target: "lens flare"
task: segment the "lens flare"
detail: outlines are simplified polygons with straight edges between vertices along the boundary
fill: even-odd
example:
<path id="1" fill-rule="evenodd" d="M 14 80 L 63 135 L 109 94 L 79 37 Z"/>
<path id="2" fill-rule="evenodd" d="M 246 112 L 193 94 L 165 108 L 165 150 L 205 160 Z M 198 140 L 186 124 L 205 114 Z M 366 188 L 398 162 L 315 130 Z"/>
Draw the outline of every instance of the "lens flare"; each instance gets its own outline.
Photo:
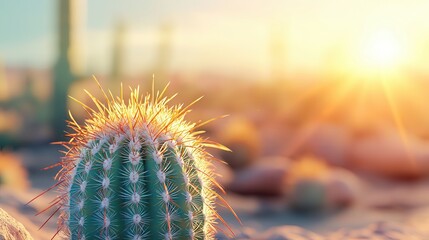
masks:
<path id="1" fill-rule="evenodd" d="M 391 32 L 385 31 L 379 31 L 369 36 L 369 38 L 364 41 L 362 52 L 362 59 L 367 67 L 373 68 L 375 67 L 379 69 L 388 69 L 396 67 L 402 63 L 404 59 L 405 51 L 404 46 L 399 36 L 398 36 Z"/>

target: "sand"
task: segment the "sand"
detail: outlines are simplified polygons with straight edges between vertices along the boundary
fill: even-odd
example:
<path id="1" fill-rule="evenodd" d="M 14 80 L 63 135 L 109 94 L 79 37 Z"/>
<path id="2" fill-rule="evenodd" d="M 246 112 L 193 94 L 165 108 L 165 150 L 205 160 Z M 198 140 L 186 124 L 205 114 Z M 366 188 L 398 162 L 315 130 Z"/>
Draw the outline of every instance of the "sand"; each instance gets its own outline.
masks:
<path id="1" fill-rule="evenodd" d="M 287 207 L 287 200 L 282 198 L 270 198 L 246 197 L 229 193 L 226 199 L 236 211 L 243 223 L 241 226 L 229 211 L 221 208 L 220 213 L 234 230 L 237 234 L 246 229 L 254 234 L 266 232 L 274 227 L 298 226 L 322 236 L 327 237 L 339 232 L 364 231 L 371 231 L 380 226 L 397 231 L 420 233 L 423 237 L 418 239 L 429 239 L 429 180 L 422 180 L 408 183 L 363 177 L 363 188 L 355 204 L 348 208 L 339 211 L 308 214 L 302 214 L 290 211 Z M 55 192 L 48 193 L 27 206 L 26 203 L 54 183 L 53 177 L 58 169 L 44 171 L 40 169 L 60 159 L 56 148 L 43 148 L 41 149 L 23 150 L 19 152 L 23 158 L 23 163 L 29 170 L 29 177 L 32 184 L 31 188 L 25 191 L 19 191 L 9 188 L 0 188 L 0 207 L 18 221 L 22 223 L 34 239 L 51 239 L 57 230 L 56 215 L 39 231 L 40 226 L 46 221 L 54 209 L 36 216 L 37 212 L 41 211 L 48 206 L 50 201 L 55 197 Z M 376 238 L 380 239 L 396 239 L 394 238 Z"/>

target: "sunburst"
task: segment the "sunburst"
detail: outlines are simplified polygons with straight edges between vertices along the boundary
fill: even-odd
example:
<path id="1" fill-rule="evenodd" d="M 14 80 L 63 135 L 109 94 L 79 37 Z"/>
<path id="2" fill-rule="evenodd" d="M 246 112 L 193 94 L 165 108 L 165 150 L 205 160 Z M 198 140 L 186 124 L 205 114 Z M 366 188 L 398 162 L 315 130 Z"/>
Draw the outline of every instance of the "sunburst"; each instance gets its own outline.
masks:
<path id="1" fill-rule="evenodd" d="M 322 121 L 329 120 L 343 111 L 345 116 L 336 124 L 345 124 L 360 128 L 376 127 L 382 121 L 392 123 L 402 140 L 405 148 L 408 152 L 409 161 L 415 162 L 409 147 L 409 126 L 405 125 L 404 116 L 406 109 L 398 104 L 401 100 L 415 105 L 417 100 L 422 98 L 422 90 L 417 87 L 401 73 L 402 68 L 407 61 L 407 55 L 406 46 L 399 36 L 387 31 L 380 31 L 363 38 L 362 44 L 356 44 L 357 48 L 352 48 L 349 61 L 351 65 L 345 63 L 341 65 L 347 72 L 339 79 L 333 79 L 316 83 L 308 88 L 306 92 L 299 97 L 297 101 L 292 104 L 292 111 L 303 107 L 303 102 L 307 102 L 306 107 L 313 107 L 310 119 L 301 119 L 303 126 L 297 132 L 289 143 L 285 153 L 290 157 L 318 130 Z M 386 105 L 387 112 L 383 116 L 383 112 L 377 112 L 379 105 Z M 288 111 L 289 115 L 294 113 Z"/>

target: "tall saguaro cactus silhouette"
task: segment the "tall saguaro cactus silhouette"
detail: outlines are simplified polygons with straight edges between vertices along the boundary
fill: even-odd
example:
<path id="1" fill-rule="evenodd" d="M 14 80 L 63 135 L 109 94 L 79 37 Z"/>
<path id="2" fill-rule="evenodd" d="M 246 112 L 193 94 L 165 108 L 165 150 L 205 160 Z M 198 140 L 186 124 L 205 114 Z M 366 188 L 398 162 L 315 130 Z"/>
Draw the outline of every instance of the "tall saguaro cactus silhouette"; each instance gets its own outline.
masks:
<path id="1" fill-rule="evenodd" d="M 155 83 L 155 88 L 160 89 L 167 84 L 168 80 L 167 74 L 171 56 L 172 48 L 172 41 L 173 25 L 165 23 L 159 27 L 159 37 L 157 49 L 155 53 L 155 57 L 153 61 L 154 65 L 153 65 L 151 74 L 155 75 L 157 80 Z M 149 80 L 149 84 L 148 88 L 150 88 L 151 82 Z"/>
<path id="2" fill-rule="evenodd" d="M 0 102 L 3 101 L 5 101 L 8 97 L 9 96 L 8 89 L 8 85 L 7 83 L 5 69 L 3 64 L 0 58 Z"/>
<path id="3" fill-rule="evenodd" d="M 81 13 L 81 7 L 83 3 L 81 0 L 61 0 L 57 2 L 58 4 L 58 57 L 53 72 L 54 88 L 52 101 L 54 114 L 53 113 L 52 124 L 57 138 L 63 136 L 63 132 L 66 128 L 65 121 L 67 118 L 67 111 L 68 91 L 72 83 L 75 79 L 76 75 L 79 70 L 79 63 L 77 58 L 78 50 L 78 41 L 75 40 L 78 38 L 78 30 L 80 26 L 79 21 L 81 18 L 77 15 Z"/>
<path id="4" fill-rule="evenodd" d="M 118 22 L 115 27 L 112 38 L 113 38 L 112 47 L 111 73 L 110 74 L 109 88 L 114 89 L 114 86 L 117 85 L 117 82 L 120 81 L 123 76 L 124 65 L 124 58 L 125 40 L 126 25 L 122 22 Z M 115 95 L 119 92 L 112 90 Z"/>

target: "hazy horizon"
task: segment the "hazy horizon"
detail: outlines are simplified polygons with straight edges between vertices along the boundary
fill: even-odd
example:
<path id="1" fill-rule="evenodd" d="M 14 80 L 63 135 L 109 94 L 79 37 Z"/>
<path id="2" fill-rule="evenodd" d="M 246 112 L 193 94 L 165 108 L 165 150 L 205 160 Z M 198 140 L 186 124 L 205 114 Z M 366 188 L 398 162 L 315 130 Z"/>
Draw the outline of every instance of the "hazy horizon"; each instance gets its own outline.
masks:
<path id="1" fill-rule="evenodd" d="M 283 61 L 282 65 L 285 73 L 321 71 L 327 68 L 356 61 L 356 52 L 361 52 L 362 36 L 369 37 L 387 31 L 403 43 L 404 52 L 403 61 L 420 71 L 426 71 L 427 64 L 421 59 L 429 59 L 429 48 L 424 46 L 429 42 L 429 22 L 425 20 L 427 16 L 425 9 L 429 9 L 429 2 L 420 0 L 410 2 L 398 1 L 339 1 L 329 0 L 316 2 L 307 0 L 298 2 L 274 0 L 262 3 L 242 1 L 181 1 L 180 4 L 166 1 L 146 2 L 128 0 L 119 2 L 98 0 L 89 2 L 82 10 L 83 21 L 81 41 L 82 64 L 85 72 L 96 73 L 108 73 L 110 68 L 112 37 L 115 25 L 122 21 L 126 26 L 125 35 L 124 63 L 126 73 L 133 74 L 150 70 L 156 56 L 161 26 L 167 25 L 171 27 L 169 69 L 175 72 L 191 72 L 195 73 L 209 71 L 249 75 L 258 78 L 266 78 L 271 74 L 273 58 L 271 49 L 274 41 L 280 42 L 282 48 L 277 53 Z M 56 59 L 56 5 L 54 0 L 40 0 L 36 2 L 2 0 L 0 4 L 0 11 L 8 14 L 0 14 L 0 61 L 7 66 L 49 68 Z"/>

